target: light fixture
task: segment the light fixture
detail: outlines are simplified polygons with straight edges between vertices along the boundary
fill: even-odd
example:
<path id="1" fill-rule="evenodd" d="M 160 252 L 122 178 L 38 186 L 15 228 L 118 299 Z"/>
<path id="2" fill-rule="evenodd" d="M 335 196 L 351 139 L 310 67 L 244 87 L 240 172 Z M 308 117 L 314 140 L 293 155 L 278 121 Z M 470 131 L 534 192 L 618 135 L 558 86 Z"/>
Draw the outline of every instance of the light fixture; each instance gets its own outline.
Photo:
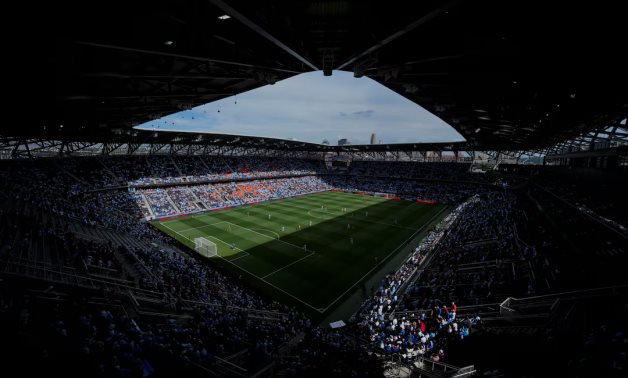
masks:
<path id="1" fill-rule="evenodd" d="M 167 40 L 163 43 L 167 46 L 169 46 L 173 44 L 174 42 L 171 40 Z"/>
<path id="2" fill-rule="evenodd" d="M 478 128 L 475 130 L 475 133 L 479 133 L 481 130 L 482 129 Z"/>
<path id="3" fill-rule="evenodd" d="M 226 20 L 232 18 L 229 15 L 225 14 L 220 16 L 217 18 L 221 20 Z"/>

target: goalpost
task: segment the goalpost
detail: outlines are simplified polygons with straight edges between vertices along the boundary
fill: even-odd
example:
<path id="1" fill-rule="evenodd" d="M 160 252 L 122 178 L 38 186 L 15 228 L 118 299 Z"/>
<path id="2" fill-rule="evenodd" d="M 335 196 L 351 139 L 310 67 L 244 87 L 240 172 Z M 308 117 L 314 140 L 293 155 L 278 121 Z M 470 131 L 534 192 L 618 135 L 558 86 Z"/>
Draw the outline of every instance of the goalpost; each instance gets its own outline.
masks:
<path id="1" fill-rule="evenodd" d="M 195 246 L 195 250 L 202 255 L 206 257 L 212 257 L 217 256 L 217 247 L 215 243 L 204 237 L 198 237 L 194 239 Z"/>

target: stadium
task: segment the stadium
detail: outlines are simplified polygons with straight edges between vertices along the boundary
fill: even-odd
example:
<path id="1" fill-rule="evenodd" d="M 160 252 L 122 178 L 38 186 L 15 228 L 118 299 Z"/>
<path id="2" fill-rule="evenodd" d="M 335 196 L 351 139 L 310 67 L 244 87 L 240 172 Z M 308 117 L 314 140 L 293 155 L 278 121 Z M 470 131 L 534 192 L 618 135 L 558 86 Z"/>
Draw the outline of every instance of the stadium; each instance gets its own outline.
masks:
<path id="1" fill-rule="evenodd" d="M 44 4 L 37 10 L 8 11 L 37 33 L 37 41 L 6 38 L 27 72 L 16 75 L 28 94 L 0 129 L 0 305 L 3 373 L 7 376 L 149 377 L 536 377 L 541 376 L 624 377 L 628 368 L 628 206 L 628 66 L 621 52 L 628 44 L 621 4 L 603 2 L 554 5 L 538 1 L 426 1 L 422 2 L 182 0 L 97 2 Z M 318 82 L 355 83 L 355 89 L 314 86 Z"/>

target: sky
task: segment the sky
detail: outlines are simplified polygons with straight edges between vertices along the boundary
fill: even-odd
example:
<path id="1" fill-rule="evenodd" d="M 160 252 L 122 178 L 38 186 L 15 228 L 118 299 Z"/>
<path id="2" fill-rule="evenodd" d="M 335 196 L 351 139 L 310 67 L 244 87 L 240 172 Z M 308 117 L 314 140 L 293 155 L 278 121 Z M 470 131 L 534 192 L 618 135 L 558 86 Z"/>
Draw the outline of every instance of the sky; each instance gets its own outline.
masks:
<path id="1" fill-rule="evenodd" d="M 218 133 L 292 139 L 320 144 L 325 138 L 334 146 L 340 138 L 346 138 L 353 144 L 368 144 L 373 132 L 382 143 L 453 142 L 465 139 L 450 126 L 421 107 L 367 77 L 354 78 L 352 72 L 334 71 L 332 76 L 325 77 L 321 71 L 301 74 L 279 82 L 187 110 L 140 125 L 139 129 Z"/>

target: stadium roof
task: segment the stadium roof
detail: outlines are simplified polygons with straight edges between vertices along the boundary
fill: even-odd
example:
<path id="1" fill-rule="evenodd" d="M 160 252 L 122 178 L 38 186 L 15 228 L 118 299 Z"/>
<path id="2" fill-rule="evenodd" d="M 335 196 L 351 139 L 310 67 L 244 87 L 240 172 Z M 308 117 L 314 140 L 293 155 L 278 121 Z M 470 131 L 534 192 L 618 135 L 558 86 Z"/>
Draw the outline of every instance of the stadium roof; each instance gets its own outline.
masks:
<path id="1" fill-rule="evenodd" d="M 35 75 L 39 80 L 38 111 L 28 115 L 23 125 L 3 129 L 3 137 L 19 137 L 103 141 L 138 138 L 132 127 L 152 119 L 259 87 L 308 71 L 342 69 L 370 77 L 429 110 L 458 130 L 469 141 L 465 148 L 510 150 L 540 149 L 591 130 L 618 123 L 628 112 L 628 67 L 622 53 L 628 42 L 621 2 L 571 2 L 565 7 L 550 7 L 547 2 L 523 0 L 387 2 L 373 1 L 251 1 L 237 0 L 147 1 L 100 0 L 76 3 L 49 3 L 39 10 L 43 42 L 39 41 L 45 64 Z"/>

